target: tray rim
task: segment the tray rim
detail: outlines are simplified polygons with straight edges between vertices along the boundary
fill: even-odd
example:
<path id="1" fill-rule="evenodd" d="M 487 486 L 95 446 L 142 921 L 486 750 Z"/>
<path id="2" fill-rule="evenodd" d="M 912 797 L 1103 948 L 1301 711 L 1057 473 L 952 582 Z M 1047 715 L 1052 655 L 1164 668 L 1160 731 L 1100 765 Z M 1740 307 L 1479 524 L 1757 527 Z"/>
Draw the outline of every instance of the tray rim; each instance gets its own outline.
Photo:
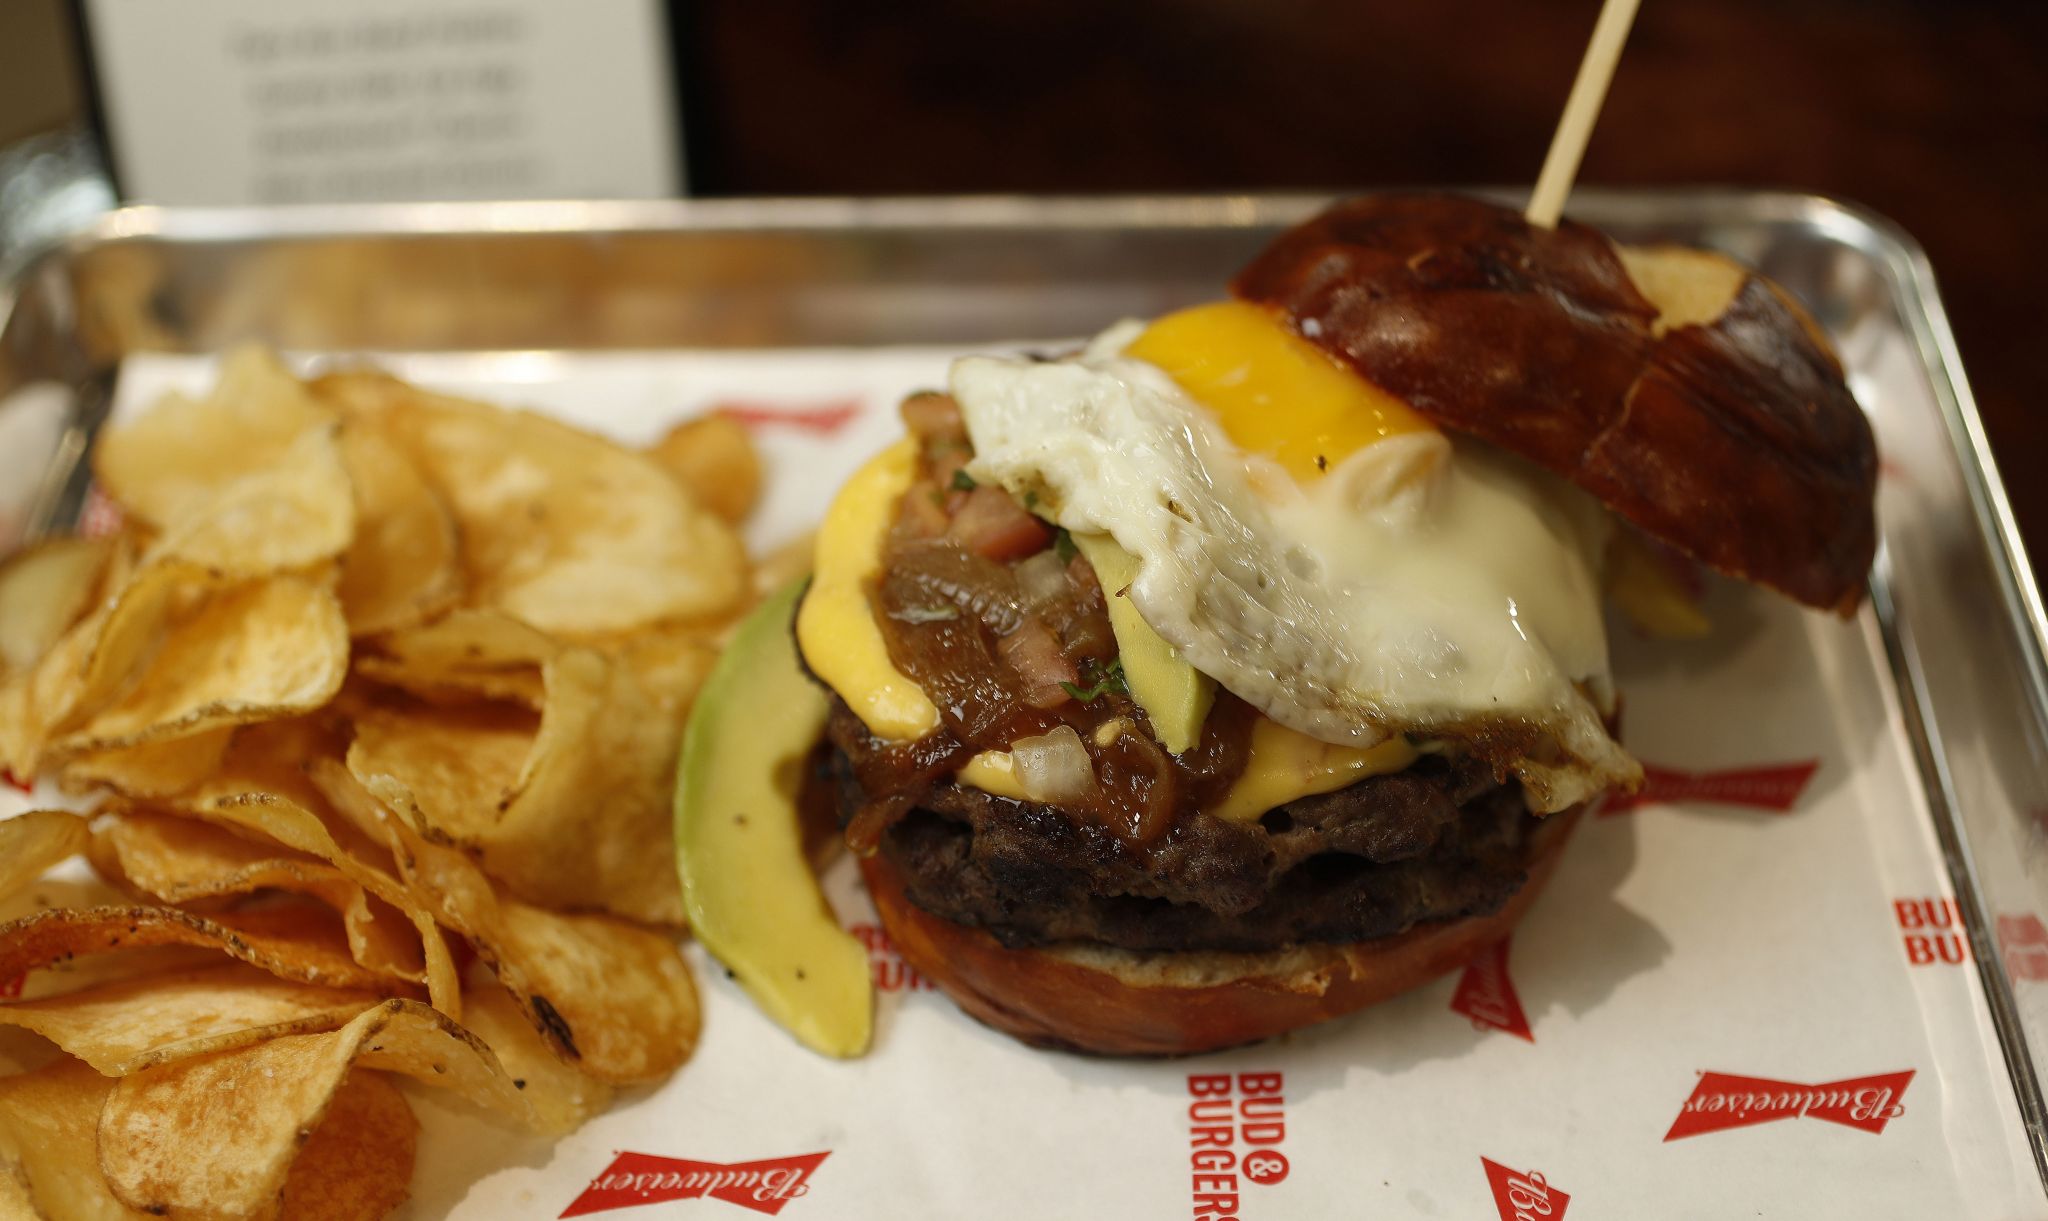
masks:
<path id="1" fill-rule="evenodd" d="M 756 197 L 639 201 L 585 200 L 366 204 L 212 208 L 130 205 L 107 212 L 72 234 L 25 253 L 0 280 L 0 331 L 7 329 L 24 285 L 97 247 L 129 243 L 240 245 L 343 238 L 436 238 L 684 232 L 999 232 L 1006 229 L 1254 230 L 1289 224 L 1353 189 L 1273 192 L 1041 195 Z M 1903 227 L 1871 208 L 1829 196 L 1791 190 L 1675 186 L 1625 189 L 1589 188 L 1574 192 L 1572 213 L 1605 225 L 1796 225 L 1863 254 L 1879 267 L 1939 412 L 2025 668 L 2021 682 L 2038 724 L 2048 725 L 2048 613 L 1925 249 Z M 1873 609 L 1957 903 L 1969 911 L 1973 956 L 2044 1190 L 2048 1192 L 2048 1113 L 2027 1033 L 1991 931 L 1992 923 L 1918 648 L 1892 600 L 1889 558 L 1882 548 L 1870 584 Z M 1512 205 L 1521 202 L 1524 188 L 1452 188 Z"/>

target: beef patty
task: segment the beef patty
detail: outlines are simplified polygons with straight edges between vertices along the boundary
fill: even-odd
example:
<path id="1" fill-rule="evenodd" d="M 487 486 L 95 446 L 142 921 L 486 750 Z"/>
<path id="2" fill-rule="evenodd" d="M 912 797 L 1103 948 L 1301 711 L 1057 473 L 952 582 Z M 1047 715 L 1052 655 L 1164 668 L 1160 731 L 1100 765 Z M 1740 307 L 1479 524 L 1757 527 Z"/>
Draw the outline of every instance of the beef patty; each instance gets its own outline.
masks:
<path id="1" fill-rule="evenodd" d="M 1300 942 L 1350 942 L 1395 935 L 1418 923 L 1494 912 L 1524 883 L 1527 836 L 1535 824 L 1515 786 L 1500 784 L 1485 765 L 1425 755 L 1414 767 L 1280 806 L 1255 823 L 1233 823 L 1189 811 L 1151 848 L 1136 851 L 1099 826 L 1079 823 L 1057 807 L 996 796 L 970 787 L 942 782 L 884 834 L 879 849 L 902 874 L 911 901 L 943 919 L 985 929 L 1011 948 L 1083 940 L 1137 950 L 1265 951 Z M 867 799 L 844 755 L 832 752 L 842 821 Z"/>

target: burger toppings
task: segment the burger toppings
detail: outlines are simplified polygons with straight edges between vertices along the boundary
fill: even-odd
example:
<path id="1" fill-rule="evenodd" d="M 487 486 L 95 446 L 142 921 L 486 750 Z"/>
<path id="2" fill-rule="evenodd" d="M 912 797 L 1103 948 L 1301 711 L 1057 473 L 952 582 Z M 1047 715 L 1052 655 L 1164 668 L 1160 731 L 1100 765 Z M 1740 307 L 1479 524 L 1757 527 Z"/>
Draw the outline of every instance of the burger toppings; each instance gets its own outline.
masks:
<path id="1" fill-rule="evenodd" d="M 1155 843 L 1181 813 L 1219 801 L 1242 768 L 1250 717 L 1244 713 L 1208 718 L 1198 739 L 1177 755 L 1161 748 L 1145 708 L 1131 695 L 1103 587 L 1092 565 L 1002 488 L 957 479 L 972 454 L 950 398 L 927 394 L 913 398 L 903 413 L 913 435 L 903 459 L 895 515 L 884 531 L 867 591 L 889 672 L 925 695 L 938 724 L 909 742 L 866 719 L 845 746 L 865 792 L 876 796 L 855 813 L 848 835 L 857 848 L 872 849 L 887 826 L 938 785 L 963 773 L 1034 800 L 1051 801 L 1136 849 Z M 827 634 L 808 605 L 799 633 Z"/>
<path id="2" fill-rule="evenodd" d="M 1053 361 L 976 357 L 956 362 L 951 380 L 976 452 L 965 469 L 983 492 L 1000 485 L 1079 537 L 1109 538 L 1134 561 L 1115 592 L 1191 673 L 1207 674 L 1271 719 L 1317 739 L 1367 748 L 1407 733 L 1462 742 L 1520 780 L 1536 810 L 1556 811 L 1639 776 L 1639 768 L 1605 730 L 1611 692 L 1601 604 L 1601 560 L 1612 526 L 1602 507 L 1574 487 L 1501 450 L 1443 435 L 1256 307 L 1231 303 L 1107 332 L 1076 357 Z"/>

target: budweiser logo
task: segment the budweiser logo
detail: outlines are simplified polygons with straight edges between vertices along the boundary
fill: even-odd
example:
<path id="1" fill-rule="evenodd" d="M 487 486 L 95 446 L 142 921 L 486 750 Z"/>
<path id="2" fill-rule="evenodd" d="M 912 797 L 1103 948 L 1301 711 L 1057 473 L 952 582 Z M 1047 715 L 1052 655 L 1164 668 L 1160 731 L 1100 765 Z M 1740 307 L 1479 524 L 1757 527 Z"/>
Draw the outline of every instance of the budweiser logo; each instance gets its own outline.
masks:
<path id="1" fill-rule="evenodd" d="M 777 1215 L 788 1203 L 809 1193 L 808 1179 L 830 1152 L 740 1163 L 724 1164 L 623 1152 L 559 1215 L 563 1218 L 679 1200 L 713 1198 L 769 1215 Z"/>
<path id="2" fill-rule="evenodd" d="M 885 930 L 873 923 L 858 923 L 851 926 L 849 931 L 868 951 L 873 984 L 877 991 L 883 992 L 936 990 L 936 986 L 901 958 Z"/>
<path id="3" fill-rule="evenodd" d="M 1533 1035 L 1508 971 L 1508 940 L 1503 939 L 1479 954 L 1465 968 L 1450 1003 L 1451 1009 L 1467 1017 L 1476 1029 L 1501 1031 L 1532 1042 Z"/>
<path id="4" fill-rule="evenodd" d="M 1743 806 L 1782 813 L 1791 810 L 1818 767 L 1818 759 L 1796 763 L 1704 772 L 1688 772 L 1645 764 L 1643 786 L 1634 794 L 1613 794 L 1600 810 L 1601 817 L 1628 812 L 1646 804 L 1696 802 Z"/>
<path id="5" fill-rule="evenodd" d="M 1915 1071 L 1905 1071 L 1812 1085 L 1710 1072 L 1705 1072 L 1663 1140 L 1669 1141 L 1704 1133 L 1786 1119 L 1814 1118 L 1876 1134 L 1905 1111 L 1901 1099 Z"/>
<path id="6" fill-rule="evenodd" d="M 2001 953 L 2008 973 L 2014 980 L 2039 981 L 2048 980 L 2048 927 L 2033 913 L 2001 914 L 1996 918 L 1996 930 Z"/>
<path id="7" fill-rule="evenodd" d="M 1537 1171 L 1518 1172 L 1482 1156 L 1482 1162 L 1502 1221 L 1537 1221 L 1542 1218 L 1563 1221 L 1570 1196 L 1547 1182 L 1545 1176 Z"/>
<path id="8" fill-rule="evenodd" d="M 732 417 L 748 427 L 779 426 L 830 436 L 849 424 L 861 411 L 861 402 L 855 399 L 842 399 L 807 405 L 784 405 L 756 402 L 726 402 L 718 405 L 717 412 Z"/>

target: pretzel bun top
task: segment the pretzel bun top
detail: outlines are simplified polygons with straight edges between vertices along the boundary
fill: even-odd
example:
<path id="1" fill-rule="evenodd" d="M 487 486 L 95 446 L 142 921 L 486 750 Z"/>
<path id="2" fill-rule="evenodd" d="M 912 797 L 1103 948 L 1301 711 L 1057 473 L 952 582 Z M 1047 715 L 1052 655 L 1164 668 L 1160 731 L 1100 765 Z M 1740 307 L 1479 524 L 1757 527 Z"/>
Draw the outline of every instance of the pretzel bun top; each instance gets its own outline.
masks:
<path id="1" fill-rule="evenodd" d="M 1231 286 L 1237 297 L 1277 309 L 1292 328 L 1440 426 L 1510 450 L 1579 485 L 1643 531 L 1723 573 L 1766 586 L 1810 605 L 1848 615 L 1858 606 L 1875 548 L 1876 451 L 1872 432 L 1821 329 L 1800 305 L 1770 280 L 1719 255 L 1673 247 L 1623 248 L 1589 227 L 1568 221 L 1542 230 L 1507 208 L 1454 195 L 1393 194 L 1345 200 L 1280 235 L 1240 272 Z"/>

